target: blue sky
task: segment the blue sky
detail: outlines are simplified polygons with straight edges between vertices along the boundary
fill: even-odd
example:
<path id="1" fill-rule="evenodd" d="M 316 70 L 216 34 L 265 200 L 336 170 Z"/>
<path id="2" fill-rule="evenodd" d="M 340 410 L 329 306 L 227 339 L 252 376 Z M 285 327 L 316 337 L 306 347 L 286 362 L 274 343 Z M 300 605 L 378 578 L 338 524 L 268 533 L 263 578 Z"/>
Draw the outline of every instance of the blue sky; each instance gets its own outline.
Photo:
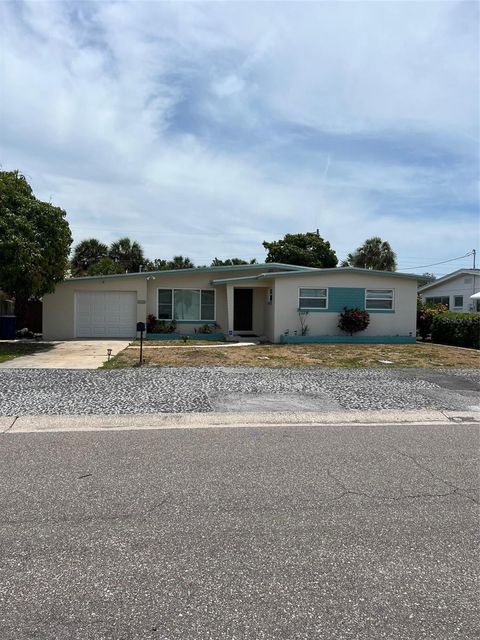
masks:
<path id="1" fill-rule="evenodd" d="M 108 242 L 124 234 L 141 241 L 149 258 L 186 254 L 197 264 L 208 264 L 214 256 L 264 259 L 263 241 L 318 228 L 342 258 L 373 234 L 390 240 L 403 270 L 463 255 L 478 244 L 479 6 L 476 2 L 425 1 L 285 2 L 17 2 L 0 2 L 3 31 L 0 46 L 0 162 L 4 169 L 17 168 L 27 176 L 37 196 L 66 208 L 76 242 L 91 236 Z M 472 262 L 467 258 L 427 269 L 439 275 Z"/>

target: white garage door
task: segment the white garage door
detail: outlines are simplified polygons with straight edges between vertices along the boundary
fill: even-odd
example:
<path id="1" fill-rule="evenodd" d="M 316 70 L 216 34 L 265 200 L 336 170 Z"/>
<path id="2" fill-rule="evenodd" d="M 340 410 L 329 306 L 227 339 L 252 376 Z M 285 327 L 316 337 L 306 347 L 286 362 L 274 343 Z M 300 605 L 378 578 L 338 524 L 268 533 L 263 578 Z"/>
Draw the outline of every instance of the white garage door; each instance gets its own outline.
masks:
<path id="1" fill-rule="evenodd" d="M 85 291 L 76 293 L 76 337 L 121 337 L 130 338 L 135 336 L 136 324 L 136 315 L 137 297 L 136 292 L 123 292 L 109 291 L 105 292 Z"/>

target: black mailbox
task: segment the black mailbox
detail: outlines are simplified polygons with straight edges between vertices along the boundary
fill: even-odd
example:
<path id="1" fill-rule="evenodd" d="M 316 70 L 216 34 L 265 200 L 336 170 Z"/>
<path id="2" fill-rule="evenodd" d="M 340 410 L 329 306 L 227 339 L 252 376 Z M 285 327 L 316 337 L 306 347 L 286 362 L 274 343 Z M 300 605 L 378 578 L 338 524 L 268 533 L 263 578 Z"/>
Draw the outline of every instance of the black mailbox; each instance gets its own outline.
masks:
<path id="1" fill-rule="evenodd" d="M 143 322 L 137 322 L 137 324 L 136 328 L 137 332 L 141 332 L 145 331 L 145 323 Z"/>

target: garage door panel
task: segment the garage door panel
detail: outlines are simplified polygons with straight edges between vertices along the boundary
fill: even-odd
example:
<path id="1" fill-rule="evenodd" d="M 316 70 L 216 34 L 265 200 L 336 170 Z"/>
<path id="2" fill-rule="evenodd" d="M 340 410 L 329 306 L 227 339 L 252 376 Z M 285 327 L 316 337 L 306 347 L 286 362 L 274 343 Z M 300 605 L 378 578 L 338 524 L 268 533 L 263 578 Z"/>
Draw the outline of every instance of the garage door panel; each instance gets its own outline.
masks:
<path id="1" fill-rule="evenodd" d="M 104 292 L 76 292 L 76 337 L 134 337 L 136 327 L 136 292 L 121 292 L 108 291 Z"/>

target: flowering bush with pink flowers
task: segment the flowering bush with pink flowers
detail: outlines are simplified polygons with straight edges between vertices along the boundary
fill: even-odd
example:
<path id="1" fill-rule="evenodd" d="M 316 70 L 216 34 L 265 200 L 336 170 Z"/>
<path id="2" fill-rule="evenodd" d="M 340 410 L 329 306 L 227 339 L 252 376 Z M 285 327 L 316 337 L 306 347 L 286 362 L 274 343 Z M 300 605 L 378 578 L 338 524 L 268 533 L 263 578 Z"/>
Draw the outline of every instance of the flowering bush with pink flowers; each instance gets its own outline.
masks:
<path id="1" fill-rule="evenodd" d="M 370 322 L 370 316 L 367 311 L 357 308 L 350 308 L 345 307 L 343 311 L 340 315 L 338 326 L 341 330 L 352 335 L 367 328 Z"/>

